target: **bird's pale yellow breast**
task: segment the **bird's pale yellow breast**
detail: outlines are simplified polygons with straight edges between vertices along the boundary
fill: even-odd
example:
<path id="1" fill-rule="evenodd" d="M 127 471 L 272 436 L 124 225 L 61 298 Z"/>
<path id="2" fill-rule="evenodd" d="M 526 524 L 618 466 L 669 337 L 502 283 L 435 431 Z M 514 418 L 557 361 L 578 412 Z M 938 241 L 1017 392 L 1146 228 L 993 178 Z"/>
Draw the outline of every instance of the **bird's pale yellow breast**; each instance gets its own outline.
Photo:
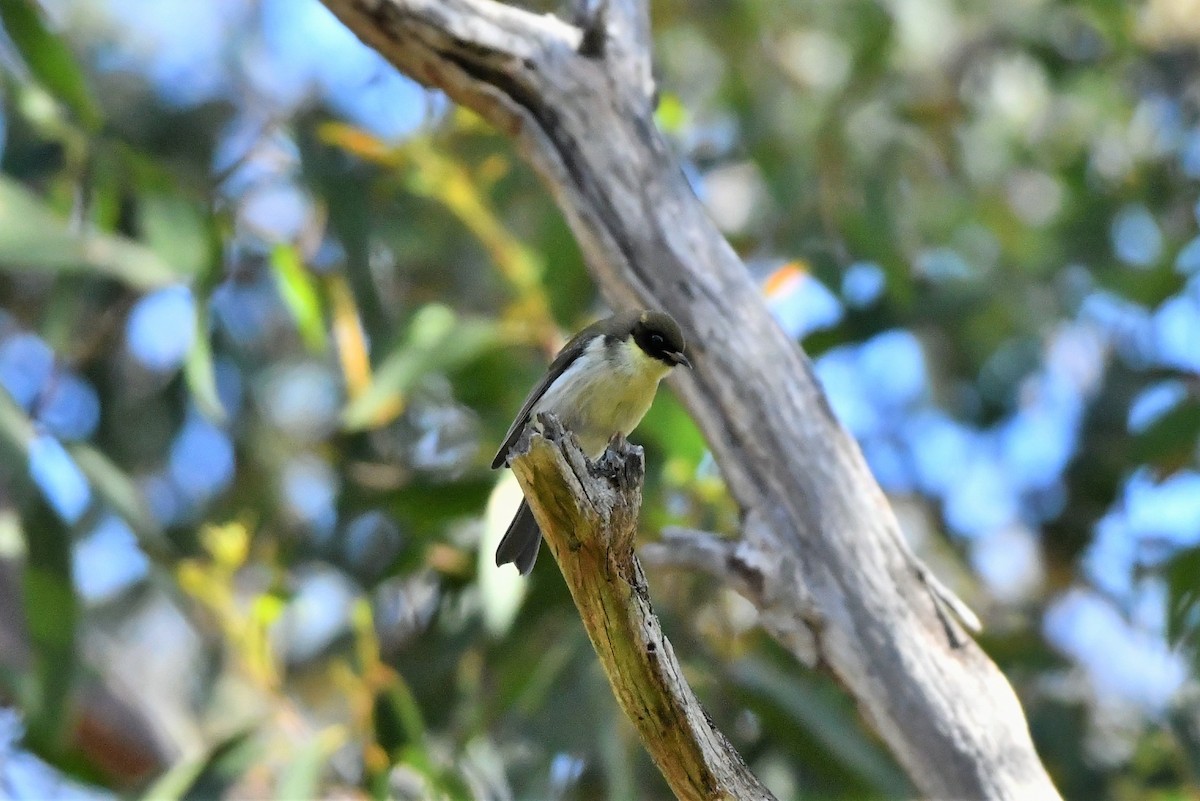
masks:
<path id="1" fill-rule="evenodd" d="M 549 410 L 558 415 L 565 426 L 575 434 L 584 450 L 593 458 L 601 454 L 612 436 L 618 433 L 628 435 L 640 422 L 652 403 L 659 382 L 670 370 L 670 366 L 649 356 L 629 338 L 611 346 L 606 346 L 603 337 L 599 337 L 588 345 L 583 354 L 554 382 L 534 408 L 533 414 Z"/>

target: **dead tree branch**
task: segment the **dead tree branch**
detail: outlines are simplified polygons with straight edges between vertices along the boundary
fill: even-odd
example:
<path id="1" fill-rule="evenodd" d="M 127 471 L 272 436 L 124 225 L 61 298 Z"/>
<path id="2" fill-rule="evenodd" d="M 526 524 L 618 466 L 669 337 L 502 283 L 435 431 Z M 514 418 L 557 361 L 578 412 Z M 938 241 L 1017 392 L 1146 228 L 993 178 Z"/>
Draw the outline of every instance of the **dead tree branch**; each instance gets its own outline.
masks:
<path id="1" fill-rule="evenodd" d="M 632 547 L 638 526 L 644 465 L 641 448 L 619 441 L 596 464 L 588 461 L 574 439 L 552 415 L 539 415 L 540 432 L 528 430 L 518 444 L 511 465 L 565 579 L 616 698 L 673 791 L 681 799 L 773 799 L 721 733 L 714 728 L 684 678 L 681 667 L 652 610 L 644 574 Z"/>
<path id="2" fill-rule="evenodd" d="M 1039 799 L 1059 797 L 1033 748 L 1020 705 L 1004 676 L 974 643 L 951 648 L 934 599 L 900 534 L 898 523 L 855 443 L 836 421 L 801 349 L 775 325 L 745 267 L 707 217 L 653 120 L 649 24 L 644 0 L 598 0 L 582 12 L 579 26 L 485 0 L 323 0 L 344 23 L 405 73 L 477 112 L 513 139 L 557 201 L 583 250 L 593 276 L 614 307 L 653 306 L 672 313 L 689 336 L 696 370 L 670 379 L 705 434 L 732 493 L 761 534 L 758 546 L 779 579 L 768 583 L 763 565 L 748 561 L 741 582 L 781 588 L 776 612 L 791 616 L 790 631 L 808 630 L 803 649 L 787 642 L 803 660 L 815 659 L 839 679 L 924 794 L 937 799 Z"/>

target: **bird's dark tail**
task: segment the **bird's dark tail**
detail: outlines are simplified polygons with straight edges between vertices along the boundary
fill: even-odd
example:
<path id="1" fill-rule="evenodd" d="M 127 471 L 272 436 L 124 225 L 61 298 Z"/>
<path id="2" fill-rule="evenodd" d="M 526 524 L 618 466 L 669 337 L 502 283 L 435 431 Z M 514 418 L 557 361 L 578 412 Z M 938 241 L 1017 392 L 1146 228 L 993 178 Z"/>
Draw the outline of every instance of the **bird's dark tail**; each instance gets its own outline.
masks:
<path id="1" fill-rule="evenodd" d="M 522 500 L 520 507 L 509 526 L 496 551 L 495 560 L 497 567 L 509 563 L 514 563 L 522 575 L 528 575 L 532 569 L 537 557 L 541 540 L 541 533 L 531 510 L 526 501 Z"/>

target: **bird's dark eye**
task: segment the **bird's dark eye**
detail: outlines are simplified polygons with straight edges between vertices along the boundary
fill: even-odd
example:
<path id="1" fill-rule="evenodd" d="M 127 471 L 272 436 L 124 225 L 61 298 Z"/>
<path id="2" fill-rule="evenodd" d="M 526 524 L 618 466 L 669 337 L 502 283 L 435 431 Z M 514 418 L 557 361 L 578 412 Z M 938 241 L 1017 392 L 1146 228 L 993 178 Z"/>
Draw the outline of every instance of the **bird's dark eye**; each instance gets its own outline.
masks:
<path id="1" fill-rule="evenodd" d="M 665 341 L 662 335 L 658 334 L 652 334 L 650 337 L 650 342 L 653 348 L 660 350 L 665 347 Z"/>

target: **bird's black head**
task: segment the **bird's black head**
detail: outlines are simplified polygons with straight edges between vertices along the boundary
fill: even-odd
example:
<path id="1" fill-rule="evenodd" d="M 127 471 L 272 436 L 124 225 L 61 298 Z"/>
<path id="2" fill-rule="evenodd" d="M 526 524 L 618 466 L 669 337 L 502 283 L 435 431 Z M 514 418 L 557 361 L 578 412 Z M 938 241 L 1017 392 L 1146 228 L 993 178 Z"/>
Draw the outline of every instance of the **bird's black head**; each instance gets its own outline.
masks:
<path id="1" fill-rule="evenodd" d="M 671 366 L 681 365 L 692 367 L 685 354 L 685 341 L 681 330 L 673 318 L 666 313 L 654 311 L 643 311 L 638 317 L 632 328 L 632 337 L 636 343 L 646 354 Z"/>

